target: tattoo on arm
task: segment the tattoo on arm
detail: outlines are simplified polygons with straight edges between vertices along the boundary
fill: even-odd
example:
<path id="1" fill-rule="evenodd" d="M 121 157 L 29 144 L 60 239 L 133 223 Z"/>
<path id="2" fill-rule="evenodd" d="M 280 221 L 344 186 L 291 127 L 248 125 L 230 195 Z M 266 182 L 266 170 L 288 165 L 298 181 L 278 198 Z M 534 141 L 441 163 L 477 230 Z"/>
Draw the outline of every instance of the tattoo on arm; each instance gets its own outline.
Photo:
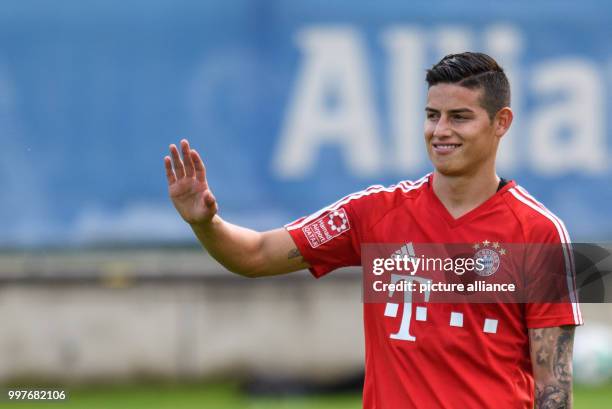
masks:
<path id="1" fill-rule="evenodd" d="M 557 339 L 553 364 L 553 372 L 556 379 L 562 384 L 571 386 L 572 380 L 572 360 L 573 340 L 574 332 L 573 328 L 570 330 L 565 327 Z"/>
<path id="2" fill-rule="evenodd" d="M 530 330 L 530 344 L 536 384 L 535 393 L 536 409 L 570 409 L 572 404 L 572 355 L 574 331 L 574 326 L 561 327 L 534 329 Z"/>
<path id="3" fill-rule="evenodd" d="M 570 407 L 569 402 L 571 401 L 567 390 L 554 385 L 546 385 L 542 387 L 536 385 L 535 394 L 536 392 L 535 407 L 537 409 L 569 409 Z"/>
<path id="4" fill-rule="evenodd" d="M 301 253 L 300 252 L 296 247 L 288 252 L 288 259 L 292 259 L 294 258 L 301 257 Z"/>

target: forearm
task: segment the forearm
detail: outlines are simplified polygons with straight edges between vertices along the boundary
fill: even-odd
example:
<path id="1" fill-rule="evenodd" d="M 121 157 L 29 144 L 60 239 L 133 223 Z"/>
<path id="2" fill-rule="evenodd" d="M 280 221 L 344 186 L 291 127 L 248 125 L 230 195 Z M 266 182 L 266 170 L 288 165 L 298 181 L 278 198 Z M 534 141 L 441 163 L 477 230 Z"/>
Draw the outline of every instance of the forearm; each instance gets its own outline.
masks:
<path id="1" fill-rule="evenodd" d="M 535 409 L 572 409 L 572 358 L 574 327 L 556 327 L 530 330 L 531 351 L 535 382 Z"/>
<path id="2" fill-rule="evenodd" d="M 304 261 L 289 234 L 284 228 L 262 232 L 257 232 L 253 230 L 234 225 L 223 220 L 216 214 L 210 222 L 199 224 L 190 224 L 200 242 L 214 258 L 230 271 L 246 277 L 258 277 L 283 274 L 303 269 L 310 266 Z"/>
<path id="3" fill-rule="evenodd" d="M 250 276 L 256 273 L 262 266 L 263 261 L 260 258 L 262 243 L 262 233 L 235 225 L 225 221 L 216 214 L 211 221 L 199 224 L 190 224 L 191 227 L 202 246 L 221 264 L 229 270 L 235 273 L 246 276 Z"/>

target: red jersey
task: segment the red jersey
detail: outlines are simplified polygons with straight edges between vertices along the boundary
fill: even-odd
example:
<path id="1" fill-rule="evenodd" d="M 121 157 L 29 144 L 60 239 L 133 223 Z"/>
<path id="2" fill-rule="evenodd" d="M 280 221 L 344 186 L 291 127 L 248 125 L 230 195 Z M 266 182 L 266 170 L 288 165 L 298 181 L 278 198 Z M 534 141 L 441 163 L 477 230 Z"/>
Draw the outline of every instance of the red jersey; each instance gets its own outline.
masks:
<path id="1" fill-rule="evenodd" d="M 369 409 L 448 408 L 533 408 L 534 382 L 529 350 L 528 328 L 583 324 L 580 310 L 576 301 L 573 272 L 568 262 L 567 285 L 570 303 L 497 304 L 476 304 L 424 303 L 396 304 L 364 303 L 365 356 L 365 378 L 362 407 Z M 414 182 L 404 181 L 389 187 L 375 186 L 348 196 L 308 217 L 302 218 L 286 226 L 302 255 L 311 266 L 310 271 L 318 278 L 339 267 L 361 265 L 361 243 L 570 243 L 563 222 L 512 181 L 475 209 L 456 219 L 446 209 L 432 190 L 432 174 Z M 568 252 L 566 256 L 567 262 L 573 256 Z"/>

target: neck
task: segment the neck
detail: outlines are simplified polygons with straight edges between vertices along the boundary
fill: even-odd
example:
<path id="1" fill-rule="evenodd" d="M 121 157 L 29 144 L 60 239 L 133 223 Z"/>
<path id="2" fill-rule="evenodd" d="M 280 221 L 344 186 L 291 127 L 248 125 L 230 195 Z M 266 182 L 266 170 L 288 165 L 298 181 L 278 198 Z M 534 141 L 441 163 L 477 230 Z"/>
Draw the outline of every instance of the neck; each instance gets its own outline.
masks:
<path id="1" fill-rule="evenodd" d="M 500 180 L 493 168 L 491 171 L 478 173 L 473 175 L 451 176 L 441 174 L 434 170 L 433 187 L 434 192 L 450 213 L 455 218 L 460 217 L 477 207 L 496 193 Z"/>

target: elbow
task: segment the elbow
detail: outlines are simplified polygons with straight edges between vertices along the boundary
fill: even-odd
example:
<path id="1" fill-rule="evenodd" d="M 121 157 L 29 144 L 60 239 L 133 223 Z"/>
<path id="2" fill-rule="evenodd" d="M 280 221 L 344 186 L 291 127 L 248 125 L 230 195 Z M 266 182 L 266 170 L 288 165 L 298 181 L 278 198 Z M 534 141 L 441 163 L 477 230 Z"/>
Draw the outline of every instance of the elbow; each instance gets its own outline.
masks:
<path id="1" fill-rule="evenodd" d="M 228 268 L 229 271 L 237 275 L 239 275 L 245 278 L 252 278 L 250 279 L 261 277 L 266 275 L 267 267 L 261 263 L 252 263 L 244 264 L 245 265 L 233 266 L 232 268 Z"/>
<path id="2" fill-rule="evenodd" d="M 240 255 L 233 259 L 231 265 L 225 265 L 226 268 L 233 273 L 246 278 L 256 278 L 269 275 L 270 263 L 268 258 L 263 250 L 263 240 L 259 240 L 256 244 L 242 251 Z"/>
<path id="3" fill-rule="evenodd" d="M 245 278 L 256 278 L 260 276 L 255 271 L 251 270 L 233 269 L 229 269 L 230 272 Z"/>

